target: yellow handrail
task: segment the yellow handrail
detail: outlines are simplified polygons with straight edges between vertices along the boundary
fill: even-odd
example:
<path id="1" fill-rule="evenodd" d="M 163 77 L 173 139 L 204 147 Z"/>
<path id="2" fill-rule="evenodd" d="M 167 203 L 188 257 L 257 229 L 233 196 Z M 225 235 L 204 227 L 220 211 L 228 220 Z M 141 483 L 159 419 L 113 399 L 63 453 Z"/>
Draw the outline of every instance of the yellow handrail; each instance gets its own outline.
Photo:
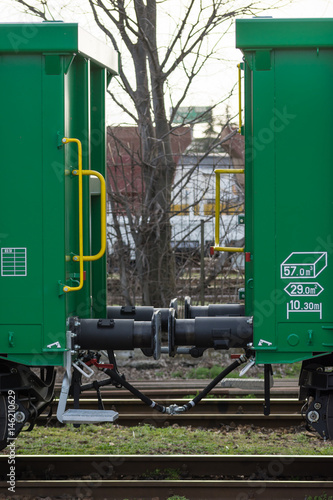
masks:
<path id="1" fill-rule="evenodd" d="M 216 182 L 215 205 L 215 243 L 213 248 L 212 246 L 213 251 L 238 252 L 245 252 L 243 247 L 219 247 L 220 229 L 220 174 L 243 174 L 245 169 L 217 169 L 214 171 L 216 178 Z"/>
<path id="2" fill-rule="evenodd" d="M 229 169 L 218 169 L 214 170 L 214 173 L 217 174 L 242 174 L 244 173 L 244 169 L 233 169 L 227 168 Z"/>
<path id="3" fill-rule="evenodd" d="M 96 254 L 91 256 L 83 256 L 83 261 L 94 261 L 100 259 L 104 255 L 106 248 L 106 185 L 104 177 L 98 172 L 94 170 L 83 170 L 81 175 L 91 175 L 96 176 L 100 180 L 101 188 L 101 247 L 100 251 Z M 79 256 L 76 256 L 77 260 L 79 260 Z"/>
<path id="4" fill-rule="evenodd" d="M 83 202 L 82 167 L 82 146 L 81 141 L 75 138 L 65 138 L 61 139 L 63 144 L 71 143 L 76 143 L 78 147 L 78 168 L 77 172 L 79 185 L 78 186 L 79 210 L 79 266 L 79 285 L 75 287 L 67 286 L 62 287 L 64 292 L 77 291 L 83 288 L 83 283 L 84 279 L 83 254 Z"/>
<path id="5" fill-rule="evenodd" d="M 237 65 L 238 69 L 238 86 L 239 96 L 238 94 L 239 100 L 239 125 L 238 132 L 241 133 L 242 125 L 242 111 L 241 92 L 241 65 L 240 63 Z"/>
<path id="6" fill-rule="evenodd" d="M 78 177 L 79 184 L 78 188 L 79 206 L 79 255 L 73 256 L 73 260 L 80 263 L 79 272 L 80 276 L 79 281 L 79 285 L 75 287 L 67 286 L 62 287 L 64 292 L 77 291 L 82 289 L 84 280 L 84 269 L 83 262 L 88 261 L 94 261 L 99 259 L 104 255 L 106 248 L 106 185 L 104 177 L 97 171 L 93 170 L 82 170 L 82 144 L 78 139 L 72 138 L 63 138 L 62 141 L 64 144 L 74 142 L 78 145 L 78 169 L 73 170 L 72 174 Z M 89 256 L 83 255 L 83 189 L 82 176 L 84 175 L 91 175 L 95 176 L 99 179 L 101 186 L 101 246 L 100 250 L 97 254 Z"/>

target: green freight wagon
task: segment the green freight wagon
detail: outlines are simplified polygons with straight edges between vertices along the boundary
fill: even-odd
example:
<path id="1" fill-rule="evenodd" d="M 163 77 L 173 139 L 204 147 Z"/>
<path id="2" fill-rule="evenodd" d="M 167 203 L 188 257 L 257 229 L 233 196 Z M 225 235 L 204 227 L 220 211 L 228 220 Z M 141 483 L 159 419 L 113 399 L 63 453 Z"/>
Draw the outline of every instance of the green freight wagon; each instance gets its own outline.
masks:
<path id="1" fill-rule="evenodd" d="M 325 437 L 333 437 L 333 428 L 330 422 L 333 416 L 332 388 L 333 314 L 333 255 L 332 221 L 333 207 L 333 142 L 331 138 L 333 127 L 332 83 L 333 79 L 333 19 L 284 19 L 259 18 L 236 20 L 236 44 L 243 54 L 245 97 L 245 135 L 246 235 L 245 250 L 246 254 L 245 314 L 253 317 L 253 346 L 257 364 L 286 363 L 304 360 L 301 375 L 301 396 L 310 398 L 307 414 L 308 421 Z"/>
<path id="2" fill-rule="evenodd" d="M 77 24 L 66 24 L 62 22 L 45 22 L 36 24 L 0 24 L 1 153 L 0 240 L 1 263 L 0 382 L 2 419 L 6 418 L 6 394 L 2 392 L 10 388 L 16 392 L 16 422 L 24 422 L 36 416 L 53 397 L 54 366 L 64 366 L 67 341 L 68 318 L 78 316 L 84 318 L 106 318 L 105 197 L 105 172 L 106 154 L 105 131 L 105 96 L 108 83 L 118 70 L 118 54 L 81 29 Z M 40 378 L 29 370 L 28 366 L 41 366 L 43 372 Z M 6 427 L 2 424 L 0 442 L 4 440 Z M 31 405 L 19 401 L 27 398 L 31 399 Z"/>

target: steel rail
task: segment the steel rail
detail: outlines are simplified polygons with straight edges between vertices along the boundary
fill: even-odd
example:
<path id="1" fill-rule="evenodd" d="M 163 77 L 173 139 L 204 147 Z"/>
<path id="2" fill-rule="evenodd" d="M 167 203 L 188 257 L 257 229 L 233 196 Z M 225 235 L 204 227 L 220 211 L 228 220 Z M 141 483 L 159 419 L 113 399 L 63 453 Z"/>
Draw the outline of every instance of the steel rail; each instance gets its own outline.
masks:
<path id="1" fill-rule="evenodd" d="M 189 426 L 201 428 L 218 428 L 224 426 L 238 427 L 239 425 L 248 426 L 252 425 L 257 427 L 273 429 L 299 426 L 304 423 L 303 417 L 299 414 L 271 414 L 269 417 L 262 414 L 240 414 L 194 413 L 189 412 L 184 414 L 170 415 L 158 413 L 148 409 L 145 413 L 136 414 L 132 413 L 121 413 L 115 423 L 119 425 L 130 427 L 146 424 L 158 427 L 172 425 L 176 424 L 185 427 Z M 50 425 L 58 425 L 58 421 L 54 417 L 40 416 L 37 420 L 37 424 L 42 425 L 46 422 Z"/>
<path id="2" fill-rule="evenodd" d="M 103 479 L 118 479 L 128 475 L 139 477 L 158 472 L 162 476 L 175 470 L 179 475 L 195 478 L 214 477 L 232 479 L 241 477 L 245 479 L 288 479 L 295 478 L 304 479 L 309 477 L 324 480 L 333 480 L 333 456 L 329 455 L 243 455 L 236 455 L 76 455 L 17 455 L 15 463 L 16 480 L 37 479 L 41 480 L 86 477 L 96 474 Z M 7 473 L 8 455 L 0 455 L 0 480 L 4 480 Z"/>
<path id="3" fill-rule="evenodd" d="M 180 380 L 158 380 L 156 381 L 131 381 L 132 386 L 133 385 L 153 399 L 171 399 L 180 398 L 195 394 L 198 391 L 207 386 L 210 380 L 181 380 L 182 388 L 179 387 Z M 239 397 L 251 394 L 257 397 L 263 396 L 264 388 L 256 388 L 255 386 L 250 389 L 248 388 L 233 387 L 233 388 L 220 386 L 213 389 L 210 393 L 215 396 L 232 397 Z M 299 389 L 296 380 L 291 380 L 290 382 L 284 381 L 284 384 L 276 383 L 271 389 L 271 394 L 273 398 L 297 398 Z M 129 398 L 133 397 L 128 391 L 122 388 L 118 389 L 111 386 L 101 388 L 101 393 L 104 398 Z M 96 391 L 87 391 L 81 396 L 87 399 L 96 397 Z M 60 385 L 56 385 L 55 390 L 56 398 L 60 392 Z M 244 382 L 241 378 L 239 382 Z"/>
<path id="4" fill-rule="evenodd" d="M 127 414 L 120 415 L 117 421 L 118 425 L 131 426 L 146 424 L 157 426 L 164 426 L 176 424 L 182 426 L 188 426 L 204 428 L 214 428 L 224 426 L 252 425 L 264 428 L 276 428 L 296 426 L 301 425 L 303 421 L 301 415 L 287 414 L 278 414 L 267 416 L 259 414 L 227 414 L 223 415 L 213 414 L 192 414 L 190 413 L 182 415 L 171 415 L 157 414 L 153 412 L 139 415 Z"/>
<path id="5" fill-rule="evenodd" d="M 333 456 L 305 456 L 271 455 L 262 456 L 236 455 L 171 455 L 146 455 L 50 456 L 28 456 L 18 455 L 16 459 L 15 471 L 16 475 L 15 494 L 34 498 L 47 496 L 52 498 L 65 493 L 73 498 L 79 497 L 108 498 L 116 499 L 133 498 L 150 499 L 157 496 L 162 500 L 174 495 L 181 495 L 193 499 L 211 499 L 220 498 L 234 500 L 240 493 L 242 498 L 268 498 L 272 500 L 284 498 L 311 498 L 326 493 L 327 499 L 333 492 L 332 470 Z M 1 455 L 0 460 L 0 487 L 3 492 L 9 487 L 4 476 L 8 467 L 8 456 Z M 157 470 L 162 478 L 176 472 L 181 479 L 174 480 L 164 479 L 155 479 Z"/>
<path id="6" fill-rule="evenodd" d="M 248 482 L 221 480 L 164 480 L 160 481 L 146 480 L 127 480 L 123 481 L 111 480 L 79 481 L 27 481 L 17 482 L 15 494 L 27 498 L 54 498 L 64 494 L 64 498 L 92 498 L 96 500 L 104 500 L 108 498 L 115 500 L 123 500 L 127 498 L 140 498 L 140 500 L 151 500 L 152 498 L 167 499 L 174 495 L 183 496 L 192 500 L 211 500 L 215 499 L 232 500 L 236 498 L 248 499 L 259 498 L 269 498 L 270 500 L 324 498 L 318 495 L 324 494 L 329 495 L 333 493 L 333 481 L 272 481 L 252 480 Z M 0 483 L 0 487 L 5 491 L 7 483 Z"/>
<path id="7" fill-rule="evenodd" d="M 264 398 L 251 399 L 231 398 L 204 398 L 191 412 L 197 414 L 204 414 L 208 413 L 215 414 L 236 414 L 257 413 L 261 414 L 263 412 Z M 115 406 L 119 413 L 130 413 L 134 412 L 138 415 L 146 413 L 148 408 L 139 400 L 131 398 L 126 399 L 124 398 L 102 398 L 106 409 Z M 271 410 L 272 414 L 294 413 L 299 414 L 304 403 L 295 398 L 284 399 L 276 398 L 271 400 Z M 98 399 L 82 398 L 80 401 L 80 408 L 93 410 L 98 409 Z M 165 406 L 171 403 L 180 405 L 184 404 L 191 399 L 185 398 L 172 398 L 168 399 L 162 398 L 158 401 Z M 74 403 L 73 399 L 68 399 L 68 406 L 72 408 Z M 57 404 L 57 399 L 51 404 L 55 410 Z"/>

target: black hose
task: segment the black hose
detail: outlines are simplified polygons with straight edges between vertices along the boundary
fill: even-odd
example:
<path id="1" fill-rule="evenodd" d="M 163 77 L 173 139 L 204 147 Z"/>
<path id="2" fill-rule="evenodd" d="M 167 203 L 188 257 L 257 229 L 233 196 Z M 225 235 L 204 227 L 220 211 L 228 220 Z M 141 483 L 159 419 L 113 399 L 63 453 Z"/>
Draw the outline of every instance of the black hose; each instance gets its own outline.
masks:
<path id="1" fill-rule="evenodd" d="M 113 370 L 109 369 L 102 370 L 114 380 L 127 389 L 147 405 L 162 413 L 182 413 L 191 409 L 197 404 L 224 378 L 231 372 L 241 364 L 246 361 L 246 356 L 241 356 L 230 365 L 226 368 L 214 379 L 209 383 L 207 387 L 191 401 L 180 407 L 179 406 L 179 411 L 167 411 L 167 407 L 166 407 L 155 402 L 141 392 L 124 379 L 117 373 Z"/>
<path id="2" fill-rule="evenodd" d="M 103 371 L 119 384 L 128 389 L 131 393 L 137 397 L 147 405 L 162 413 L 166 413 L 166 407 L 155 402 L 148 397 L 142 393 L 123 378 L 117 373 L 113 370 L 109 369 L 104 369 Z"/>
<path id="3" fill-rule="evenodd" d="M 242 363 L 244 362 L 242 358 L 238 358 L 230 365 L 226 368 L 214 379 L 210 382 L 207 387 L 191 401 L 185 404 L 184 407 L 184 411 L 186 411 L 192 408 L 200 402 L 218 383 Z"/>

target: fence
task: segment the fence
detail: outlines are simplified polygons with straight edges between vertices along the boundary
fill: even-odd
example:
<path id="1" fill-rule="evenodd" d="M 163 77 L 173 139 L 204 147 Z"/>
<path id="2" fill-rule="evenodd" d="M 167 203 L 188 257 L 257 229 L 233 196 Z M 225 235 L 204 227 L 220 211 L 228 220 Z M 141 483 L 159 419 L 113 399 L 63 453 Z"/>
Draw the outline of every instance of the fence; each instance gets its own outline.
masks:
<path id="1" fill-rule="evenodd" d="M 180 258 L 178 254 L 176 261 L 176 296 L 181 306 L 186 296 L 190 296 L 192 300 L 192 305 L 201 305 L 213 303 L 232 303 L 239 302 L 239 289 L 244 287 L 244 265 L 242 265 L 243 256 L 217 254 L 213 257 L 204 256 L 203 259 L 196 252 L 194 255 Z M 110 305 L 124 305 L 124 300 L 121 293 L 121 288 L 120 277 L 117 269 L 111 268 L 108 277 L 108 300 Z M 131 290 L 132 301 L 134 305 L 142 305 L 141 290 L 135 275 L 134 265 L 130 275 L 129 286 Z"/>

